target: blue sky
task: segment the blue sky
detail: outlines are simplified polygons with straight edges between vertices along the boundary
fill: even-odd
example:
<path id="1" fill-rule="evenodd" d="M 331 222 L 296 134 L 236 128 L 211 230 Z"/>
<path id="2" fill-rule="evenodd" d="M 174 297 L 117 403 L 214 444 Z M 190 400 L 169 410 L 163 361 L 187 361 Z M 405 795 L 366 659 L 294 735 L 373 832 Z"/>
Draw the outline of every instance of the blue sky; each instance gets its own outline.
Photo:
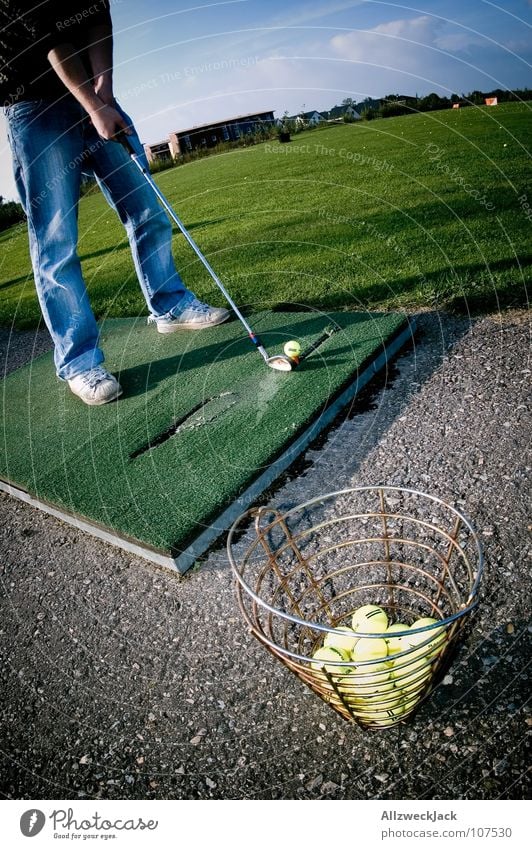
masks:
<path id="1" fill-rule="evenodd" d="M 223 2 L 152 0 L 111 0 L 115 36 L 115 94 L 135 121 L 143 142 L 161 141 L 170 131 L 250 111 L 274 109 L 277 116 L 305 109 L 327 109 L 349 96 L 356 100 L 394 93 L 423 95 L 433 91 L 443 94 L 467 92 L 476 89 L 532 87 L 532 0 L 413 0 L 413 4 L 365 0 L 228 0 Z M 15 196 L 7 159 L 4 119 L 0 119 L 0 195 Z"/>

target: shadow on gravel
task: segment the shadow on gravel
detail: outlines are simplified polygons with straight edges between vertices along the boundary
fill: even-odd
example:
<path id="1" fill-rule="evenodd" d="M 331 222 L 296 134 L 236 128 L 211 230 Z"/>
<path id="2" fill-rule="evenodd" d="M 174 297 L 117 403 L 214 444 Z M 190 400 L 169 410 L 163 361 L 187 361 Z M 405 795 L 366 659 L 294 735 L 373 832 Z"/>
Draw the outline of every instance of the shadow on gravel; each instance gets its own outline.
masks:
<path id="1" fill-rule="evenodd" d="M 471 637 L 460 644 L 449 666 L 449 674 L 430 696 L 430 715 L 437 721 L 455 723 L 462 738 L 482 741 L 482 758 L 473 744 L 462 750 L 455 778 L 463 787 L 468 786 L 468 798 L 521 798 L 526 798 L 527 777 L 525 763 L 521 769 L 520 761 L 526 761 L 526 734 L 521 735 L 515 748 L 501 749 L 500 740 L 512 728 L 525 727 L 525 715 L 529 698 L 529 676 L 526 670 L 530 667 L 531 635 L 527 621 L 517 621 L 507 625 L 501 625 L 489 632 L 485 626 L 487 635 L 480 644 Z M 484 728 L 493 727 L 494 719 L 498 727 L 497 734 L 484 734 Z M 436 798 L 433 786 L 421 798 Z M 479 626 L 478 615 L 473 621 Z"/>

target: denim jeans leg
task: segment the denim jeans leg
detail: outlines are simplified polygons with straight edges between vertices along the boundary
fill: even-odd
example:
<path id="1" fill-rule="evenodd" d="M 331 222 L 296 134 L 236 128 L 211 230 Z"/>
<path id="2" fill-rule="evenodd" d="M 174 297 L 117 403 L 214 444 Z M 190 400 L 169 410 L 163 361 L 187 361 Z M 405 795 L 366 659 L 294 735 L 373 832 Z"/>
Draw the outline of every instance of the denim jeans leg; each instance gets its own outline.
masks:
<path id="1" fill-rule="evenodd" d="M 185 286 L 175 267 L 171 249 L 172 228 L 167 216 L 159 204 L 152 190 L 137 169 L 122 145 L 114 141 L 106 141 L 97 147 L 91 159 L 92 168 L 100 187 L 111 207 L 115 209 L 126 229 L 139 282 L 151 314 L 158 317 L 180 312 L 193 296 Z M 128 138 L 137 153 L 143 157 L 147 168 L 144 151 L 138 136 L 136 132 Z M 96 131 L 88 127 L 87 134 L 88 148 L 92 148 L 91 140 Z"/>
<path id="2" fill-rule="evenodd" d="M 68 379 L 101 363 L 104 358 L 98 344 L 98 328 L 89 302 L 77 252 L 78 226 L 77 220 L 79 193 L 83 156 L 83 138 L 80 121 L 84 114 L 73 98 L 68 97 L 56 103 L 49 101 L 23 101 L 5 110 L 13 159 L 15 178 L 22 205 L 27 215 L 31 257 L 37 293 L 43 316 L 54 343 L 54 357 L 57 374 L 61 379 Z"/>

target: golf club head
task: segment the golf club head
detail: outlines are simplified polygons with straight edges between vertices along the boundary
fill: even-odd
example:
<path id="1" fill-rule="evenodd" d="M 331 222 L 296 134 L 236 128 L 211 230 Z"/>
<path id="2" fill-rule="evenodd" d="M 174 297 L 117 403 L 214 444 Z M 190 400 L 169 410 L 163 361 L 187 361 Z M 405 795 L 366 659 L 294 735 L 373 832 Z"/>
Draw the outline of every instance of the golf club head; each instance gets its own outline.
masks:
<path id="1" fill-rule="evenodd" d="M 274 356 L 268 357 L 266 361 L 268 366 L 273 369 L 279 371 L 287 372 L 292 370 L 295 364 L 288 356 L 282 355 L 276 355 Z"/>

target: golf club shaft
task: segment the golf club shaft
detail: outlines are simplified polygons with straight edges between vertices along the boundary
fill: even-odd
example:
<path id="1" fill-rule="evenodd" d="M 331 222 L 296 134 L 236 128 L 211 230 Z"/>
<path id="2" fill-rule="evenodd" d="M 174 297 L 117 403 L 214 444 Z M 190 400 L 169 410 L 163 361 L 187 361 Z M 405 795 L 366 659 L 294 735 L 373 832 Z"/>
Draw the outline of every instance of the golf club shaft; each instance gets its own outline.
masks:
<path id="1" fill-rule="evenodd" d="M 225 287 L 212 267 L 186 229 L 184 225 L 174 211 L 142 162 L 139 156 L 134 150 L 126 135 L 122 134 L 118 139 L 127 151 L 130 157 L 151 187 L 167 213 L 175 223 L 206 269 L 245 328 L 250 339 L 257 348 L 264 359 L 268 360 L 268 355 L 259 338 L 254 332 L 232 299 Z"/>
<path id="2" fill-rule="evenodd" d="M 328 327 L 319 337 L 300 354 L 299 359 L 300 361 L 306 358 L 334 333 L 337 331 L 338 327 Z"/>

